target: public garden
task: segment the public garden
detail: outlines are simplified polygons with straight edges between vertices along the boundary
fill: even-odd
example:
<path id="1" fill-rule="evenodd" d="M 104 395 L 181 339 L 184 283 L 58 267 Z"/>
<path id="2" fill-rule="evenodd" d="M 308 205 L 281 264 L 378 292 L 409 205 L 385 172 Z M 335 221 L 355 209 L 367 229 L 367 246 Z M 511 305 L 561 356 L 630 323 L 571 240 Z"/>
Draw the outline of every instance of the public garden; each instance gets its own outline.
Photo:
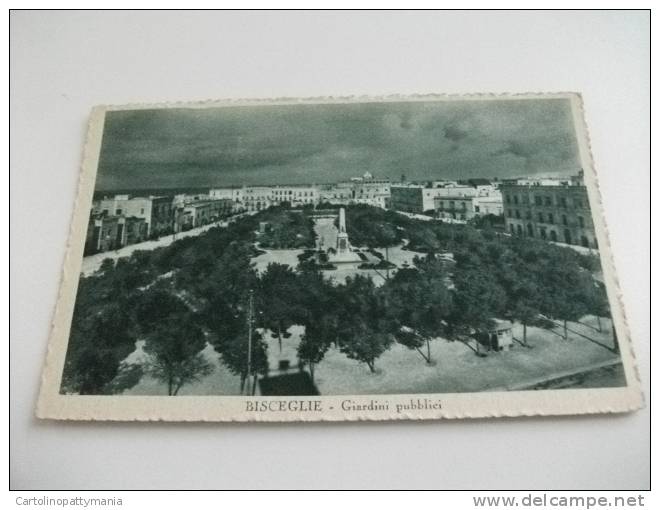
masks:
<path id="1" fill-rule="evenodd" d="M 598 258 L 538 240 L 512 237 L 484 225 L 460 225 L 420 220 L 370 206 L 349 206 L 346 210 L 346 230 L 353 250 L 360 255 L 360 264 L 346 268 L 332 264 L 330 245 L 337 226 L 331 211 L 275 207 L 149 251 L 134 251 L 130 256 L 103 261 L 96 272 L 81 276 L 61 391 L 84 394 L 341 394 L 455 392 L 536 388 L 554 384 L 564 387 L 594 384 L 574 375 L 596 370 L 598 385 L 609 386 L 626 384 L 619 367 L 618 344 L 611 323 Z M 496 319 L 511 324 L 512 345 L 503 350 L 483 343 L 482 336 L 491 332 Z"/>

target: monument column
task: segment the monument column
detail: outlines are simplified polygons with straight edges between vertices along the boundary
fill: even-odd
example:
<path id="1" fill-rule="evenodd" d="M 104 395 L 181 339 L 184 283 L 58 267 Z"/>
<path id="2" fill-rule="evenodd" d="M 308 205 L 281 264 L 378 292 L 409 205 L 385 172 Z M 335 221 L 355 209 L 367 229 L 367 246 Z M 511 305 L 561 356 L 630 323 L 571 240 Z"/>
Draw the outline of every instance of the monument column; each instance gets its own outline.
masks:
<path id="1" fill-rule="evenodd" d="M 349 245 L 348 236 L 346 232 L 345 219 L 345 210 L 342 206 L 339 211 L 339 224 L 338 226 L 339 232 L 337 236 L 337 245 L 336 249 L 338 254 L 345 253 L 349 251 Z"/>

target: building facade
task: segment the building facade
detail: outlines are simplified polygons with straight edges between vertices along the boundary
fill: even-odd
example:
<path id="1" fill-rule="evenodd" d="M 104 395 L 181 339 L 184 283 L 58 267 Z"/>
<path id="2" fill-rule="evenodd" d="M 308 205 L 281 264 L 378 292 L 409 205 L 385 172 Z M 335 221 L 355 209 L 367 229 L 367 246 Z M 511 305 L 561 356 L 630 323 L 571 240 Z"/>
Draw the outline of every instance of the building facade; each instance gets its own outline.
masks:
<path id="1" fill-rule="evenodd" d="M 445 188 L 433 188 L 417 184 L 393 184 L 390 188 L 391 193 L 390 202 L 390 208 L 399 211 L 418 214 L 422 214 L 428 211 L 435 211 L 435 198 L 438 197 Z"/>
<path id="2" fill-rule="evenodd" d="M 438 218 L 467 221 L 479 214 L 475 212 L 475 205 L 473 197 L 457 196 L 436 196 L 434 200 L 436 214 Z"/>
<path id="3" fill-rule="evenodd" d="M 319 201 L 334 204 L 348 205 L 353 204 L 365 204 L 381 208 L 385 208 L 389 205 L 391 182 L 389 179 L 375 179 L 371 173 L 365 172 L 362 177 L 354 177 L 347 181 L 343 181 L 336 183 L 323 185 L 319 186 Z"/>
<path id="4" fill-rule="evenodd" d="M 271 206 L 271 197 L 272 187 L 268 186 L 249 186 L 242 189 L 242 204 L 246 210 L 251 212 L 263 210 Z"/>
<path id="5" fill-rule="evenodd" d="M 488 194 L 475 188 L 454 188 L 455 194 L 450 194 L 442 193 L 435 197 L 434 201 L 437 218 L 468 221 L 478 216 L 494 215 L 500 217 L 503 213 L 503 204 L 501 192 L 494 190 L 488 190 Z M 451 190 L 452 188 L 447 188 L 443 191 Z"/>
<path id="6" fill-rule="evenodd" d="M 271 194 L 270 198 L 272 205 L 278 205 L 287 202 L 294 207 L 309 205 L 315 205 L 319 203 L 319 189 L 317 186 L 309 185 L 283 186 L 273 186 L 271 190 Z"/>
<path id="7" fill-rule="evenodd" d="M 209 189 L 209 199 L 229 199 L 242 206 L 243 202 L 243 194 L 244 188 L 241 186 L 230 186 L 232 187 Z"/>
<path id="8" fill-rule="evenodd" d="M 231 199 L 216 199 L 214 200 L 207 200 L 189 203 L 183 207 L 182 215 L 180 221 L 181 229 L 184 230 L 205 225 L 227 217 L 233 213 L 234 203 Z"/>
<path id="9" fill-rule="evenodd" d="M 352 191 L 352 197 L 353 203 L 364 204 L 382 208 L 386 208 L 389 202 L 391 195 L 391 183 L 389 179 L 375 179 L 370 173 L 366 173 L 359 181 L 354 181 Z"/>
<path id="10" fill-rule="evenodd" d="M 116 195 L 111 198 L 104 198 L 94 204 L 93 211 L 97 214 L 102 214 L 107 217 L 114 216 L 118 216 L 143 218 L 147 226 L 147 237 L 154 237 L 172 232 L 174 227 L 174 216 L 173 197 L 169 196 L 131 197 L 128 195 Z"/>
<path id="11" fill-rule="evenodd" d="M 496 190 L 485 196 L 478 196 L 473 198 L 475 213 L 482 216 L 489 215 L 502 216 L 504 213 L 502 193 L 498 190 Z"/>
<path id="12" fill-rule="evenodd" d="M 325 203 L 348 205 L 353 195 L 353 182 L 338 182 L 340 183 L 327 184 L 319 186 L 319 199 L 321 203 L 327 202 Z"/>
<path id="13" fill-rule="evenodd" d="M 148 231 L 146 222 L 144 218 L 120 216 L 110 216 L 103 213 L 97 214 L 92 213 L 89 220 L 84 251 L 85 255 L 117 249 L 130 244 L 134 244 L 146 240 L 148 236 Z"/>
<path id="14" fill-rule="evenodd" d="M 578 245 L 589 248 L 598 248 L 597 241 L 591 215 L 587 191 L 581 180 L 581 176 L 567 180 L 557 180 L 545 179 L 536 181 L 532 179 L 504 182 L 500 187 L 503 197 L 506 230 L 513 235 L 532 237 L 572 245 Z"/>

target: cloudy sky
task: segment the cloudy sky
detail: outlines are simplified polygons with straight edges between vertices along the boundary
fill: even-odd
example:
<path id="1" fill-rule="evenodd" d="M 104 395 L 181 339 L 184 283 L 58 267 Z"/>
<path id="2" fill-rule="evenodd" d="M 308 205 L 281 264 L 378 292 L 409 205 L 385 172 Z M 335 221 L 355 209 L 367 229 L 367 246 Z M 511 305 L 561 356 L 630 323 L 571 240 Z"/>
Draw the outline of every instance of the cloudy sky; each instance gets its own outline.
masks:
<path id="1" fill-rule="evenodd" d="M 378 103 L 319 105 L 229 107 L 206 109 L 172 109 L 120 111 L 107 113 L 96 187 L 100 190 L 147 188 L 219 186 L 232 184 L 317 183 L 338 181 L 370 171 L 376 177 L 399 179 L 403 173 L 410 180 L 452 179 L 476 177 L 506 177 L 538 174 L 549 175 L 574 174 L 580 169 L 569 101 L 564 99 Z"/>

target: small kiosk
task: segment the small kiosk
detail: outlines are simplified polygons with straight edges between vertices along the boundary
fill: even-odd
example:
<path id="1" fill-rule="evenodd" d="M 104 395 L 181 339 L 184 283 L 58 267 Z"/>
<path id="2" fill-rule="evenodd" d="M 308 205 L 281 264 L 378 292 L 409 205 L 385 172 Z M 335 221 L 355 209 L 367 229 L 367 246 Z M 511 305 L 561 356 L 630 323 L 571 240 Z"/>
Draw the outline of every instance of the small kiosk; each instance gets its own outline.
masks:
<path id="1" fill-rule="evenodd" d="M 493 325 L 488 331 L 479 333 L 476 335 L 476 339 L 480 345 L 484 347 L 489 351 L 494 351 L 498 352 L 503 351 L 508 351 L 513 343 L 512 322 L 507 320 L 493 319 Z"/>

